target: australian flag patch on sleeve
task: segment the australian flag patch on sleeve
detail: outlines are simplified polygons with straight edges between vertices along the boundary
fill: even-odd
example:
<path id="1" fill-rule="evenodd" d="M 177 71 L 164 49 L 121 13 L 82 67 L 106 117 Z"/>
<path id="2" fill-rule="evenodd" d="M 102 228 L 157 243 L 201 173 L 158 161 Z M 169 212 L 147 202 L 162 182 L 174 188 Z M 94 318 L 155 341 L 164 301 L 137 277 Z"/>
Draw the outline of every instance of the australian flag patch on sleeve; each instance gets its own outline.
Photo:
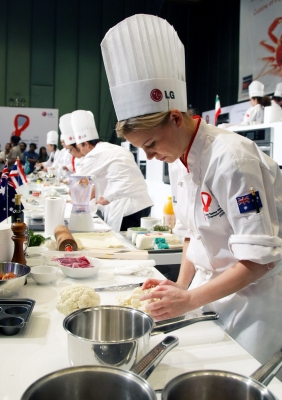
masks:
<path id="1" fill-rule="evenodd" d="M 237 197 L 236 200 L 241 214 L 255 210 L 258 212 L 259 209 L 262 208 L 262 203 L 258 191 L 255 191 L 255 196 L 250 193 L 243 196 Z"/>

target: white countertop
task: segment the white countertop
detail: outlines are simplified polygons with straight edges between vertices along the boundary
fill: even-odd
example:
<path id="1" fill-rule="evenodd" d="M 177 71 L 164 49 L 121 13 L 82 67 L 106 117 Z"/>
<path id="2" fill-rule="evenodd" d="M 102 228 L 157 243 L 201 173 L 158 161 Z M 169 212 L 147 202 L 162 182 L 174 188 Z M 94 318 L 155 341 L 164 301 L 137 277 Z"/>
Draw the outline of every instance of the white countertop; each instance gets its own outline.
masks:
<path id="1" fill-rule="evenodd" d="M 30 276 L 27 283 L 14 298 L 29 298 L 37 301 L 27 326 L 16 335 L 12 336 L 0 335 L 1 347 L 0 382 L 0 400 L 19 400 L 27 387 L 39 378 L 53 371 L 70 366 L 68 359 L 67 346 L 67 334 L 63 328 L 64 315 L 60 314 L 56 309 L 56 304 L 59 293 L 64 286 L 76 283 L 81 283 L 95 287 L 114 283 L 110 268 L 100 268 L 98 277 L 81 280 L 66 278 L 59 269 L 56 281 L 48 285 L 37 285 Z M 260 364 L 241 347 L 227 335 L 214 323 L 214 322 L 210 321 L 196 324 L 171 333 L 179 338 L 179 345 L 167 354 L 148 380 L 154 389 L 160 389 L 175 376 L 188 371 L 200 369 L 218 369 L 231 371 L 248 376 L 258 368 Z M 108 292 L 100 292 L 101 304 L 117 304 L 116 296 L 118 292 Z M 268 387 L 277 398 L 282 400 L 282 383 L 275 378 Z M 145 277 L 124 278 L 118 275 L 115 279 L 120 283 L 131 281 L 143 281 Z M 151 348 L 162 339 L 163 335 L 151 336 L 150 343 Z M 163 277 L 156 269 L 154 277 Z"/>

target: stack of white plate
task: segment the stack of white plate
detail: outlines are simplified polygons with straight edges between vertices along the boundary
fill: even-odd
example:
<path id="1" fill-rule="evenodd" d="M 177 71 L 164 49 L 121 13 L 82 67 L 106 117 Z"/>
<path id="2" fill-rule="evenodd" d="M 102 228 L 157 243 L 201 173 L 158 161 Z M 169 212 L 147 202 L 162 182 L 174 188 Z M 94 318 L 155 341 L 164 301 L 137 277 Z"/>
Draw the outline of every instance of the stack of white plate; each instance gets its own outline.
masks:
<path id="1" fill-rule="evenodd" d="M 1 223 L 0 224 L 0 262 L 11 261 L 12 257 L 13 257 L 14 247 L 14 243 L 12 239 L 13 232 L 12 232 L 11 228 L 11 224 Z"/>

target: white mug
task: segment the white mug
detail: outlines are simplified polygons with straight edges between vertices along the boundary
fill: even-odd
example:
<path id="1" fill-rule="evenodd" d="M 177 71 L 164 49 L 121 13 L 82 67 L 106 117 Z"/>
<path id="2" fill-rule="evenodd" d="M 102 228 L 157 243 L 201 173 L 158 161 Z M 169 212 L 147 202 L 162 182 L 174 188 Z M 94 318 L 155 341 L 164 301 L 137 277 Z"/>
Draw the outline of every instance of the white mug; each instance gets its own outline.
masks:
<path id="1" fill-rule="evenodd" d="M 160 220 L 159 218 L 151 217 L 142 217 L 141 220 L 141 227 L 144 228 L 149 229 L 154 225 L 159 222 L 160 222 Z"/>

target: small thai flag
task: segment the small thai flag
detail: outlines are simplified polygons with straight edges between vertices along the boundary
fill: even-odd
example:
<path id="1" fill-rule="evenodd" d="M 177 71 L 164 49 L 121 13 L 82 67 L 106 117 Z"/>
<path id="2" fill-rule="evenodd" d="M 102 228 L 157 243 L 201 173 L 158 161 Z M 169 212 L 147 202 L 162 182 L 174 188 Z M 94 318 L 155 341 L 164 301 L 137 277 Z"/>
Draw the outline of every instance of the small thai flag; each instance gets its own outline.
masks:
<path id="1" fill-rule="evenodd" d="M 252 193 L 247 194 L 236 198 L 237 203 L 239 208 L 240 214 L 248 212 L 255 210 L 257 210 L 257 206 L 258 208 L 262 208 L 262 203 L 258 191 L 255 191 L 255 200 L 253 195 L 252 197 Z"/>

